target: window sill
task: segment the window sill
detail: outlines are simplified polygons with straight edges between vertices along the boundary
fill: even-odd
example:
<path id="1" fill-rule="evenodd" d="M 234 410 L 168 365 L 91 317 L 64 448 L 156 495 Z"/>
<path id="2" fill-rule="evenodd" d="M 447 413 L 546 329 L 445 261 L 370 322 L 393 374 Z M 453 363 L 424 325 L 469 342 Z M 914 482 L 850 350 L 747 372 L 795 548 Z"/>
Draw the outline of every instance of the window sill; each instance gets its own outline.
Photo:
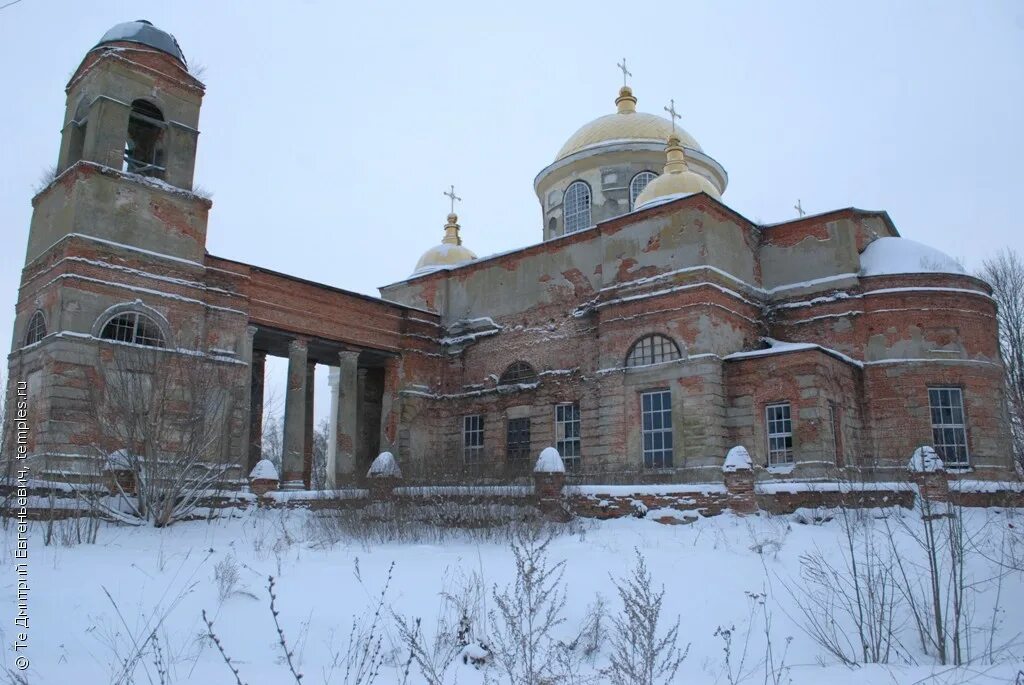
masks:
<path id="1" fill-rule="evenodd" d="M 787 475 L 792 473 L 796 467 L 795 463 L 790 463 L 786 464 L 776 464 L 765 467 L 765 470 L 770 473 L 775 474 Z"/>

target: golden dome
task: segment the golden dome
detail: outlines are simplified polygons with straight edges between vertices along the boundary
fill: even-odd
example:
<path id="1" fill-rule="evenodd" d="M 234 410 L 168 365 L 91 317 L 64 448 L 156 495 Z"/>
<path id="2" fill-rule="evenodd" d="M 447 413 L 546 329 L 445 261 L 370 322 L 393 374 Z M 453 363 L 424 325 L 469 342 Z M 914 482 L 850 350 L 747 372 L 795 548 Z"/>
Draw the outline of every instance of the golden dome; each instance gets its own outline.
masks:
<path id="1" fill-rule="evenodd" d="M 586 124 L 575 132 L 562 147 L 556 156 L 556 161 L 587 148 L 613 142 L 632 141 L 659 142 L 664 140 L 674 131 L 671 122 L 659 116 L 636 111 L 636 98 L 628 86 L 622 86 L 616 99 L 617 112 L 600 117 Z M 675 131 L 680 137 L 683 146 L 690 149 L 701 151 L 701 147 L 693 137 L 677 127 Z"/>
<path id="2" fill-rule="evenodd" d="M 636 199 L 634 204 L 637 209 L 654 200 L 668 196 L 690 194 L 702 192 L 720 200 L 720 194 L 711 182 L 703 176 L 690 170 L 687 164 L 679 133 L 678 131 L 670 134 L 666 151 L 667 160 L 663 174 L 650 181 Z"/>
<path id="3" fill-rule="evenodd" d="M 433 247 L 426 251 L 416 264 L 414 275 L 441 268 L 459 265 L 477 259 L 476 255 L 470 250 L 462 245 L 462 241 L 459 232 L 461 227 L 457 222 L 458 216 L 454 213 L 450 213 L 447 218 L 447 223 L 445 227 L 445 235 L 441 244 Z"/>

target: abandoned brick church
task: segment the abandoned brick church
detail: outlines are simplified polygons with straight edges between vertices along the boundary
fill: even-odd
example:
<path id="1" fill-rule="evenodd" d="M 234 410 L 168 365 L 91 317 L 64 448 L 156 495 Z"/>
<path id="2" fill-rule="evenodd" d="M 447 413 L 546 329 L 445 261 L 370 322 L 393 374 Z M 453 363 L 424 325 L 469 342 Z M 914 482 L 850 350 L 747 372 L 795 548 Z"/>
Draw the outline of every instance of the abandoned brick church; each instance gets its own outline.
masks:
<path id="1" fill-rule="evenodd" d="M 9 365 L 9 399 L 18 383 L 26 384 L 33 420 L 30 453 L 43 473 L 84 473 L 95 456 L 88 393 L 109 350 L 134 344 L 190 357 L 222 374 L 231 398 L 216 451 L 244 477 L 260 457 L 266 355 L 288 358 L 282 487 L 309 487 L 314 364 L 333 367 L 328 482 L 338 486 L 358 482 L 377 453 L 391 450 L 407 473 L 455 483 L 507 479 L 524 473 L 543 447 L 555 446 L 576 482 L 719 482 L 728 448 L 743 444 L 753 457 L 757 479 L 838 477 L 853 470 L 883 480 L 921 444 L 934 444 L 948 466 L 987 480 L 1013 473 L 994 306 L 989 286 L 934 249 L 901 237 L 886 212 L 847 208 L 770 225 L 753 223 L 721 201 L 729 179 L 723 167 L 669 116 L 644 114 L 628 85 L 620 89 L 613 111 L 582 126 L 533 181 L 542 211 L 539 243 L 481 259 L 462 244 L 457 215 L 449 215 L 442 244 L 427 251 L 408 279 L 381 287 L 379 299 L 209 254 L 205 247 L 210 201 L 192 191 L 203 84 L 191 74 L 176 39 L 145 21 L 116 25 L 87 54 L 69 81 L 56 178 L 35 196 Z"/>

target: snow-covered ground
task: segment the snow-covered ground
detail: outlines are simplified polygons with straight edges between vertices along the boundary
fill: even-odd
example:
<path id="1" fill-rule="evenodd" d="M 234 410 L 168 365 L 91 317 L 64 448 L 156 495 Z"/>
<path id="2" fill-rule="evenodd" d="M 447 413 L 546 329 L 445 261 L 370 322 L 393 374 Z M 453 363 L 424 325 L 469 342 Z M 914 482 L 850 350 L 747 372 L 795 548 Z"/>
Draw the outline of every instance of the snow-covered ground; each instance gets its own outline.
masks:
<path id="1" fill-rule="evenodd" d="M 409 652 L 399 638 L 394 615 L 422 619 L 423 633 L 432 638 L 441 612 L 451 618 L 451 601 L 441 597 L 446 592 L 475 611 L 475 624 L 496 607 L 491 590 L 513 582 L 516 568 L 507 538 L 465 533 L 386 543 L 352 539 L 331 543 L 311 525 L 309 512 L 251 509 L 219 522 L 185 522 L 163 530 L 103 525 L 96 544 L 43 546 L 42 525 L 36 523 L 30 537 L 29 578 L 28 683 L 161 683 L 157 662 L 165 663 L 166 682 L 208 685 L 237 682 L 207 634 L 201 613 L 205 610 L 223 647 L 248 685 L 292 683 L 268 605 L 267 578 L 274 575 L 280 623 L 305 684 L 346 683 L 344 658 L 355 616 L 367 623 L 393 567 L 380 622 L 385 663 L 377 683 L 400 683 Z M 968 593 L 975 630 L 970 639 L 975 661 L 967 668 L 951 670 L 923 654 L 904 606 L 898 621 L 902 640 L 887 665 L 843 666 L 799 628 L 799 611 L 784 585 L 797 583 L 803 555 L 818 552 L 842 566 L 844 537 L 839 519 L 814 524 L 805 516 L 718 516 L 683 525 L 665 525 L 652 520 L 666 512 L 651 512 L 647 518 L 575 523 L 562 529 L 549 548 L 550 560 L 565 562 L 566 619 L 552 637 L 568 641 L 579 629 L 599 593 L 613 614 L 620 606 L 612 579 L 628 575 L 635 559 L 634 548 L 645 556 L 656 586 L 666 586 L 664 626 L 680 616 L 680 642 L 692 644 L 675 683 L 729 683 L 720 628 L 731 629 L 733 669 L 745 644 L 747 655 L 739 683 L 777 682 L 765 676 L 766 618 L 779 682 L 799 685 L 889 683 L 1013 683 L 1024 666 L 1024 582 L 1019 571 L 1000 572 L 995 564 L 1005 533 L 1024 526 L 1020 512 L 978 509 L 965 512 L 968 533 L 978 533 L 979 552 L 969 555 L 967 575 L 978 591 Z M 449 683 L 505 683 L 497 669 L 481 670 L 460 660 L 448 672 Z M 157 636 L 134 667 L 134 680 L 119 677 L 134 646 L 155 631 Z M 584 676 L 607 665 L 611 641 L 605 636 L 593 661 L 582 659 Z M 896 546 L 909 562 L 920 554 L 901 526 L 895 524 Z M 7 607 L 15 606 L 15 577 L 8 566 Z M 1010 645 L 993 659 L 986 655 L 995 620 L 994 646 Z M 2 632 L 9 647 L 15 635 L 12 616 Z M 478 602 L 473 602 L 475 575 L 486 590 Z M 474 638 L 486 641 L 487 625 L 473 625 Z M 426 682 L 412 664 L 408 683 Z M 8 647 L 3 666 L 14 668 L 14 654 Z M 8 528 L 5 542 L 13 550 L 15 531 Z M 749 593 L 767 595 L 763 605 Z"/>

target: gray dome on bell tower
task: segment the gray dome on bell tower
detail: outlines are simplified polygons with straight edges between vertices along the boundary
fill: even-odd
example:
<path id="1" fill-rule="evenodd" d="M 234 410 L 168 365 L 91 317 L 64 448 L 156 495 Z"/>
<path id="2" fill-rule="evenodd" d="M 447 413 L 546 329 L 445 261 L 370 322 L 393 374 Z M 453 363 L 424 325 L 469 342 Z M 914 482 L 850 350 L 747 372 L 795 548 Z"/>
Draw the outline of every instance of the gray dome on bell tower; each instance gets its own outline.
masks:
<path id="1" fill-rule="evenodd" d="M 147 20 L 142 19 L 134 21 L 117 24 L 106 32 L 95 47 L 116 42 L 132 42 L 148 46 L 168 54 L 186 64 L 185 58 L 174 36 L 156 27 Z"/>

